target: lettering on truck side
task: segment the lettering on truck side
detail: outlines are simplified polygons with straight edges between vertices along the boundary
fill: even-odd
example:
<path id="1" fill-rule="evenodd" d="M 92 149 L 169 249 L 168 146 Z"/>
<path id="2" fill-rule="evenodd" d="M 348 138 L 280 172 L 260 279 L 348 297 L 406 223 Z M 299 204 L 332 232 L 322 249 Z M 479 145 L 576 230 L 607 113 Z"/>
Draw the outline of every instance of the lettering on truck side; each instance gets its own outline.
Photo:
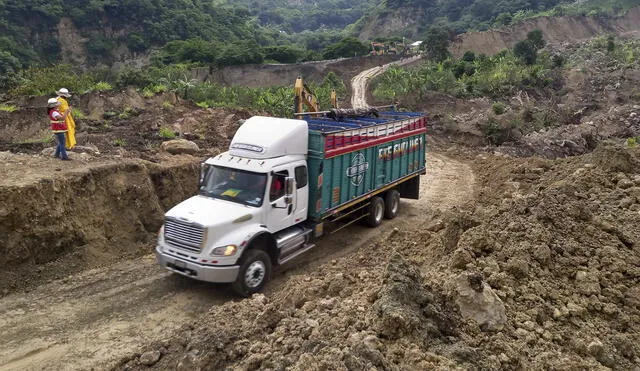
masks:
<path id="1" fill-rule="evenodd" d="M 399 143 L 380 148 L 379 151 L 378 158 L 385 161 L 391 160 L 402 156 L 406 153 L 411 153 L 419 150 L 423 145 L 423 137 L 418 137 Z"/>

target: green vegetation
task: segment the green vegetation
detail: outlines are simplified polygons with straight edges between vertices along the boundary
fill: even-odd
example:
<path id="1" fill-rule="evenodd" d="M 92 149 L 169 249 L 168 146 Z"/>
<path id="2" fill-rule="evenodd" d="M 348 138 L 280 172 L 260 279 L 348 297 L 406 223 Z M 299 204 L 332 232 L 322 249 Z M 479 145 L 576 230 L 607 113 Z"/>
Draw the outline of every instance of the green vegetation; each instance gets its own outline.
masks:
<path id="1" fill-rule="evenodd" d="M 536 63 L 538 50 L 543 48 L 546 43 L 544 39 L 540 30 L 535 30 L 528 33 L 527 38 L 516 43 L 514 47 L 514 54 L 518 57 L 522 59 L 527 65 L 532 65 Z"/>
<path id="2" fill-rule="evenodd" d="M 501 115 L 505 112 L 506 108 L 505 104 L 500 102 L 497 102 L 492 105 L 492 111 L 497 115 Z"/>
<path id="3" fill-rule="evenodd" d="M 207 108 L 211 107 L 246 108 L 266 112 L 283 117 L 291 117 L 293 113 L 293 87 L 254 88 L 240 87 L 225 87 L 206 82 L 196 84 L 189 88 L 181 97 L 196 103 L 200 107 Z M 330 99 L 331 91 L 335 89 L 338 97 L 344 97 L 346 93 L 346 88 L 341 80 L 333 73 L 329 73 L 320 85 L 309 81 L 308 86 L 317 96 L 321 106 L 326 108 L 330 107 Z"/>
<path id="4" fill-rule="evenodd" d="M 87 116 L 79 109 L 75 108 L 72 108 L 72 117 L 79 120 L 86 119 Z"/>
<path id="5" fill-rule="evenodd" d="M 174 139 L 176 136 L 175 132 L 172 130 L 166 127 L 161 127 L 159 131 L 159 134 L 161 138 L 166 139 Z"/>
<path id="6" fill-rule="evenodd" d="M 10 112 L 8 113 L 14 112 L 18 110 L 18 107 L 14 105 L 0 104 L 0 112 Z"/>
<path id="7" fill-rule="evenodd" d="M 0 0 L 0 88 L 13 88 L 23 84 L 18 71 L 32 67 L 51 67 L 62 60 L 62 51 L 57 32 L 59 25 L 66 22 L 63 28 L 75 32 L 74 27 L 85 41 L 75 49 L 87 54 L 86 65 L 108 65 L 123 58 L 129 58 L 161 48 L 152 58 L 157 66 L 179 63 L 196 63 L 202 65 L 222 66 L 249 63 L 261 63 L 266 59 L 283 63 L 319 59 L 324 48 L 345 37 L 343 29 L 363 16 L 378 1 L 370 0 L 320 0 L 316 2 L 279 0 L 197 0 L 182 2 L 167 0 L 140 1 L 90 0 L 53 0 L 46 2 L 39 0 Z M 38 86 L 24 89 L 36 95 Z M 119 36 L 114 36 L 111 30 L 119 30 Z M 99 85 L 96 90 L 104 90 L 105 86 Z"/>
<path id="8" fill-rule="evenodd" d="M 352 57 L 366 55 L 369 53 L 369 47 L 357 39 L 352 37 L 348 37 L 343 39 L 336 43 L 330 45 L 325 48 L 323 54 L 323 58 L 328 59 L 334 59 L 344 57 Z"/>
<path id="9" fill-rule="evenodd" d="M 129 107 L 125 107 L 125 108 L 118 116 L 119 119 L 124 120 L 130 118 L 130 117 L 139 115 L 139 111 L 132 109 L 134 108 Z"/>
<path id="10" fill-rule="evenodd" d="M 112 144 L 115 146 L 119 147 L 123 147 L 127 145 L 127 143 L 125 139 L 121 138 L 117 138 L 113 140 Z"/>
<path id="11" fill-rule="evenodd" d="M 430 61 L 417 68 L 411 69 L 392 67 L 374 81 L 373 88 L 374 96 L 384 99 L 402 99 L 410 95 L 422 98 L 427 91 L 437 91 L 462 97 L 473 97 L 486 96 L 498 98 L 518 91 L 542 88 L 550 85 L 555 80 L 552 71 L 555 67 L 552 56 L 543 54 L 536 58 L 536 64 L 529 65 L 512 50 L 505 50 L 489 58 L 483 55 L 476 57 L 471 53 L 466 53 L 462 59 L 458 60 L 448 59 L 442 62 Z"/>
<path id="12" fill-rule="evenodd" d="M 54 136 L 50 134 L 46 134 L 39 138 L 32 138 L 14 142 L 12 143 L 19 144 L 46 144 L 54 142 Z"/>
<path id="13" fill-rule="evenodd" d="M 113 89 L 112 85 L 107 82 L 101 81 L 99 82 L 97 82 L 92 88 L 93 92 L 94 91 L 100 92 L 109 91 Z"/>

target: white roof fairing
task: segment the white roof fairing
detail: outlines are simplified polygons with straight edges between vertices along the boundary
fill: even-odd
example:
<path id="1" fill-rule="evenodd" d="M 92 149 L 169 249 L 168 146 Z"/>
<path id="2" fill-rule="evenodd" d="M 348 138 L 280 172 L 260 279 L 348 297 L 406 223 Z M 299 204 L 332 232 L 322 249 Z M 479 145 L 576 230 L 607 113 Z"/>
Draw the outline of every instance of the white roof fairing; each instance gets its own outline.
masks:
<path id="1" fill-rule="evenodd" d="M 236 133 L 229 148 L 229 153 L 234 156 L 257 159 L 265 159 L 278 157 L 288 155 L 306 155 L 308 151 L 308 126 L 306 121 L 271 117 L 254 116 L 244 122 Z"/>

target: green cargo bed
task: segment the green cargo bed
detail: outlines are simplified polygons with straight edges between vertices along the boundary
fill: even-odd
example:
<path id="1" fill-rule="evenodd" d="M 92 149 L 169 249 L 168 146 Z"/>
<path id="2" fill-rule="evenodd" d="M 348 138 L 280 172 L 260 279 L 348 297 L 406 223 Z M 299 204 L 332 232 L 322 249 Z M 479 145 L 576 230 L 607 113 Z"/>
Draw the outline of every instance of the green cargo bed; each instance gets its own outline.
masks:
<path id="1" fill-rule="evenodd" d="M 362 201 L 389 188 L 397 187 L 399 184 L 410 181 L 417 182 L 418 176 L 425 172 L 426 148 L 426 119 L 423 113 L 388 111 L 379 113 L 379 117 L 364 117 L 350 118 L 337 121 L 327 118 L 308 118 L 309 132 L 309 156 L 308 160 L 310 189 L 309 216 L 311 220 L 321 220 L 351 205 Z M 403 197 L 417 198 L 417 191 L 415 195 L 403 195 Z"/>

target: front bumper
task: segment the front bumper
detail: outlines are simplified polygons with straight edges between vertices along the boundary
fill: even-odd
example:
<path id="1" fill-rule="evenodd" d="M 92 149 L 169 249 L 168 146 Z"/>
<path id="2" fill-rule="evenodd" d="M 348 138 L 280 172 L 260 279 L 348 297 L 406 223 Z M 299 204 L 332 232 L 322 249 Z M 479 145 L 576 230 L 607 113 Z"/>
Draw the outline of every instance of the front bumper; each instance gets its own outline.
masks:
<path id="1" fill-rule="evenodd" d="M 155 252 L 158 263 L 163 267 L 173 272 L 195 279 L 208 282 L 225 283 L 230 283 L 235 281 L 239 272 L 239 266 L 219 267 L 204 265 L 198 263 L 185 260 L 162 252 L 160 246 L 156 246 Z"/>

